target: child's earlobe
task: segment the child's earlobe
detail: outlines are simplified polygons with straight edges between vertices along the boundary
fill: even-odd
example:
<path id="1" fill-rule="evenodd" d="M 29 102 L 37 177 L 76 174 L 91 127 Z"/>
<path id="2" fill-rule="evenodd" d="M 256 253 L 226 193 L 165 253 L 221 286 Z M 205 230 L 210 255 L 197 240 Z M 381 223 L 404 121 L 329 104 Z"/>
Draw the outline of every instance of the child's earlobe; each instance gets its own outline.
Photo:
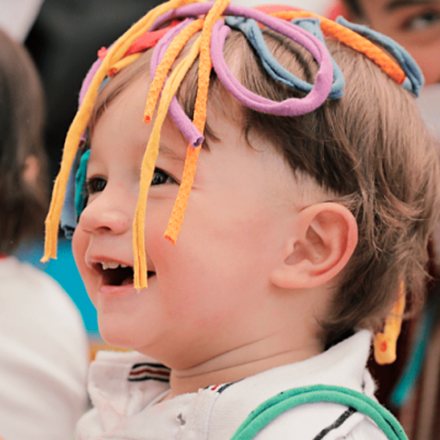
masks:
<path id="1" fill-rule="evenodd" d="M 300 289 L 317 287 L 329 281 L 339 274 L 346 265 L 351 257 L 357 244 L 357 223 L 351 212 L 345 207 L 337 203 L 319 203 L 306 208 L 299 213 L 296 225 L 295 238 L 289 238 L 286 247 L 286 254 L 281 265 L 274 269 L 271 274 L 271 281 L 279 287 L 290 289 Z"/>

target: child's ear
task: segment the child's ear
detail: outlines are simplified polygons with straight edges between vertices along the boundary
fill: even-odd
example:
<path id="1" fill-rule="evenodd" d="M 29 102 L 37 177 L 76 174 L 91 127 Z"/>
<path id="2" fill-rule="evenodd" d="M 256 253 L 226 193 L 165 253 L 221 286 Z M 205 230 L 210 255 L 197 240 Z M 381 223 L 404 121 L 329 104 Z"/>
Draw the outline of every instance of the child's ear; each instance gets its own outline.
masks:
<path id="1" fill-rule="evenodd" d="M 286 245 L 283 263 L 273 270 L 270 277 L 271 281 L 279 287 L 288 289 L 311 288 L 319 286 L 334 278 L 346 265 L 352 255 L 357 244 L 358 233 L 356 220 L 350 211 L 341 204 L 331 202 L 314 204 L 302 210 L 298 215 L 294 236 L 288 238 Z"/>

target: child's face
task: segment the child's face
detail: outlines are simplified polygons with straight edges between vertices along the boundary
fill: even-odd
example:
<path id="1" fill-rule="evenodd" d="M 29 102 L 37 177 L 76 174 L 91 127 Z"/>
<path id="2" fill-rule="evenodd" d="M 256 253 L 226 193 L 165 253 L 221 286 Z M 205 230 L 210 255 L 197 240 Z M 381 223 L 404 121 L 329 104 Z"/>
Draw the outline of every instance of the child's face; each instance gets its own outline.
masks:
<path id="1" fill-rule="evenodd" d="M 278 289 L 269 282 L 269 272 L 285 258 L 285 234 L 295 228 L 298 188 L 291 171 L 280 156 L 264 142 L 256 140 L 253 149 L 244 141 L 240 127 L 217 115 L 211 115 L 210 122 L 220 142 L 209 142 L 210 151 L 203 149 L 200 154 L 197 171 L 180 235 L 175 246 L 163 238 L 178 191 L 183 169 L 187 142 L 168 118 L 162 130 L 159 156 L 152 185 L 149 192 L 146 217 L 145 242 L 149 274 L 148 289 L 138 292 L 133 288 L 132 273 L 127 277 L 123 270 L 103 271 L 101 263 L 133 265 L 132 226 L 139 190 L 140 164 L 154 123 L 146 125 L 142 120 L 148 84 L 144 81 L 132 84 L 108 106 L 100 118 L 93 133 L 87 175 L 90 193 L 88 204 L 82 214 L 73 239 L 75 259 L 89 295 L 97 310 L 101 334 L 108 343 L 132 348 L 155 357 L 173 368 L 185 368 L 263 337 L 269 332 L 279 331 L 285 324 L 281 318 L 283 311 Z"/>
<path id="2" fill-rule="evenodd" d="M 360 2 L 367 22 L 372 28 L 394 39 L 408 50 L 417 62 L 422 70 L 427 84 L 440 83 L 440 0 L 409 0 L 405 1 L 387 0 L 361 0 Z"/>

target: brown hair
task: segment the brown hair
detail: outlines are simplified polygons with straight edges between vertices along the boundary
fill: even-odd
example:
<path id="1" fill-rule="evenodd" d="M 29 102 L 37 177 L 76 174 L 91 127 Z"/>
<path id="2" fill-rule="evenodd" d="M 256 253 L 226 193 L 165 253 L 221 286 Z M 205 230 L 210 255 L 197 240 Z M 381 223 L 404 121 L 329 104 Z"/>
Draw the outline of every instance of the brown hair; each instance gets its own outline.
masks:
<path id="1" fill-rule="evenodd" d="M 42 233 L 43 222 L 47 207 L 47 196 L 46 173 L 47 161 L 42 142 L 42 134 L 44 118 L 44 108 L 42 87 L 34 65 L 27 52 L 20 44 L 13 41 L 0 30 L 0 185 L 0 253 L 10 253 L 25 238 L 30 238 Z M 23 176 L 26 166 L 26 159 L 33 155 L 38 162 L 40 171 L 36 184 L 32 187 L 25 182 Z"/>
<path id="2" fill-rule="evenodd" d="M 421 121 L 412 96 L 363 55 L 331 39 L 327 39 L 328 48 L 343 72 L 346 80 L 343 99 L 335 101 L 330 100 L 313 112 L 299 117 L 283 117 L 260 113 L 245 107 L 231 97 L 213 73 L 211 77 L 209 103 L 220 111 L 228 98 L 228 112 L 234 111 L 229 102 L 234 102 L 242 117 L 244 132 L 248 140 L 251 131 L 260 135 L 278 150 L 298 177 L 309 176 L 329 194 L 335 194 L 328 199 L 347 206 L 356 218 L 359 231 L 359 241 L 355 252 L 346 268 L 337 292 L 333 298 L 328 315 L 322 323 L 323 338 L 328 346 L 359 327 L 379 331 L 396 298 L 400 277 L 405 281 L 407 291 L 413 295 L 409 302 L 414 306 L 421 301 L 427 260 L 427 242 L 437 215 L 439 205 L 438 194 L 439 173 L 434 140 Z M 266 72 L 243 36 L 238 32 L 232 31 L 225 43 L 225 57 L 237 77 L 246 88 L 259 95 L 277 101 L 301 95 L 271 78 Z M 314 80 L 316 66 L 311 56 L 296 44 L 274 32 L 265 30 L 265 39 L 272 53 L 286 68 L 310 82 Z M 150 54 L 146 54 L 132 66 L 123 71 L 105 87 L 95 107 L 93 122 L 105 106 L 130 83 L 147 71 Z M 192 117 L 197 87 L 197 64 L 189 70 L 177 97 L 188 115 Z"/>

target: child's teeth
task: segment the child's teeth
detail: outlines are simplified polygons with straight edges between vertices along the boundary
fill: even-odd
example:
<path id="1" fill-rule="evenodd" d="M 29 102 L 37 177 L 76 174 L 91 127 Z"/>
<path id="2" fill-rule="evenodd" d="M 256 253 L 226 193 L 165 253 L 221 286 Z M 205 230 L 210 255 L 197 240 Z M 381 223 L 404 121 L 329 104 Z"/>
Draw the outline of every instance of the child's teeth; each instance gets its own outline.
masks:
<path id="1" fill-rule="evenodd" d="M 102 265 L 103 270 L 112 269 L 117 269 L 115 268 L 119 267 L 119 263 L 115 262 L 106 262 L 108 263 L 103 262 Z"/>
<path id="2" fill-rule="evenodd" d="M 120 267 L 123 268 L 127 268 L 128 266 L 129 265 L 121 264 L 120 263 Z"/>

